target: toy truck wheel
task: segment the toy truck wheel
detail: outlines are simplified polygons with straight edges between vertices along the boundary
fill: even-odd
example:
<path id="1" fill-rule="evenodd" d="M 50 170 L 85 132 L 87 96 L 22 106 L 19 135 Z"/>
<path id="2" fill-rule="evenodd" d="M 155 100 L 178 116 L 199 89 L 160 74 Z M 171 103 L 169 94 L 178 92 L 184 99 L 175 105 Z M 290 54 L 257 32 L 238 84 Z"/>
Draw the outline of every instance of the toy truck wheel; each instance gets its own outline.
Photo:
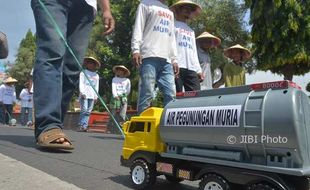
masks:
<path id="1" fill-rule="evenodd" d="M 250 190 L 279 190 L 279 189 L 272 186 L 266 183 L 256 183 L 258 184 L 253 184 L 248 187 L 247 189 Z"/>
<path id="2" fill-rule="evenodd" d="M 172 183 L 181 183 L 179 182 L 183 181 L 183 179 L 168 175 L 165 175 L 166 180 Z"/>
<path id="3" fill-rule="evenodd" d="M 147 189 L 154 184 L 156 179 L 155 168 L 149 164 L 145 161 L 141 159 L 138 159 L 134 161 L 130 169 L 130 173 L 133 184 L 135 189 Z"/>
<path id="4" fill-rule="evenodd" d="M 214 174 L 208 174 L 206 175 L 205 175 L 199 184 L 199 190 L 230 190 L 229 184 L 225 179 L 218 175 Z"/>

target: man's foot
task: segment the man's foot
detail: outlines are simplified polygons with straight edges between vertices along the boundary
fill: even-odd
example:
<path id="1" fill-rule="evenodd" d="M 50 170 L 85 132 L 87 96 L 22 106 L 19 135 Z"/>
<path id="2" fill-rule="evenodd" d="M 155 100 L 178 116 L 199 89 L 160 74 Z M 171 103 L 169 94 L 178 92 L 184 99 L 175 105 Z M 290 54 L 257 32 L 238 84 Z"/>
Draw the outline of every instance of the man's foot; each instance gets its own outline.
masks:
<path id="1" fill-rule="evenodd" d="M 43 148 L 56 149 L 64 149 L 69 150 L 74 148 L 71 142 L 68 138 L 63 132 L 62 129 L 58 128 L 55 128 L 41 133 L 38 138 L 37 141 L 37 145 Z"/>
<path id="2" fill-rule="evenodd" d="M 69 142 L 64 139 L 66 138 L 58 138 L 60 139 L 56 139 L 55 142 L 55 143 L 65 145 L 70 146 L 70 143 Z"/>

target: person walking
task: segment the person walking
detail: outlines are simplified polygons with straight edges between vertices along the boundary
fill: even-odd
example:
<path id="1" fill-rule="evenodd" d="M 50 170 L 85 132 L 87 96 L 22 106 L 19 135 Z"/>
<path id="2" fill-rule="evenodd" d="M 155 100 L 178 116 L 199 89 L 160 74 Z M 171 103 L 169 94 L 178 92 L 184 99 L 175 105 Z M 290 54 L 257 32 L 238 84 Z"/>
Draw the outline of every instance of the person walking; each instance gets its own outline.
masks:
<path id="1" fill-rule="evenodd" d="M 33 95 L 30 91 L 31 87 L 28 81 L 26 84 L 25 82 L 25 88 L 23 88 L 19 96 L 19 97 L 21 101 L 21 110 L 20 121 L 23 126 L 27 125 L 29 127 L 33 126 L 32 125 L 32 117 L 33 99 Z"/>
<path id="2" fill-rule="evenodd" d="M 74 91 L 78 87 L 80 68 L 77 64 L 77 62 L 81 63 L 84 57 L 89 41 L 89 36 L 96 13 L 97 7 L 97 0 L 31 0 L 31 5 L 34 15 L 36 26 L 36 56 L 33 74 L 34 92 L 35 126 L 35 137 L 37 144 L 40 148 L 55 149 L 72 149 L 74 148 L 72 143 L 62 130 L 64 118 Z M 109 34 L 114 30 L 115 22 L 111 13 L 109 0 L 98 0 L 102 13 L 104 28 L 104 35 Z M 75 56 L 71 55 L 73 51 Z M 55 20 L 51 20 L 50 16 Z M 69 43 L 70 49 L 67 47 Z"/>
<path id="3" fill-rule="evenodd" d="M 83 132 L 87 132 L 88 128 L 88 124 L 90 115 L 94 105 L 97 101 L 98 96 L 97 95 L 99 88 L 99 76 L 96 71 L 100 68 L 101 65 L 99 61 L 93 57 L 88 57 L 84 58 L 84 65 L 85 69 L 84 72 L 80 72 L 79 86 L 80 96 L 79 94 L 80 109 L 81 107 L 80 115 L 80 119 L 78 131 Z"/>
<path id="4" fill-rule="evenodd" d="M 131 44 L 133 64 L 139 69 L 140 80 L 139 85 L 139 93 L 137 110 L 139 114 L 149 107 L 153 97 L 155 86 L 156 83 L 164 97 L 164 105 L 165 105 L 175 98 L 175 93 L 174 74 L 178 74 L 179 71 L 177 63 L 177 54 L 174 30 L 174 15 L 165 4 L 165 0 L 142 0 L 139 5 L 137 10 Z"/>

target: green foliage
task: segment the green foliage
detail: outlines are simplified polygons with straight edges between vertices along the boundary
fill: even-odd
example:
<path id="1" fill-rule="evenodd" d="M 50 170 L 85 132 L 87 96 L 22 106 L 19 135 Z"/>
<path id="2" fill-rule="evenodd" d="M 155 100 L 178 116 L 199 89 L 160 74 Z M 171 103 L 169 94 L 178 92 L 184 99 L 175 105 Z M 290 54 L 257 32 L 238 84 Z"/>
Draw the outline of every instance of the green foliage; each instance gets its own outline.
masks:
<path id="1" fill-rule="evenodd" d="M 31 69 L 33 68 L 35 53 L 36 48 L 35 41 L 35 37 L 29 29 L 25 37 L 21 42 L 17 53 L 15 63 L 13 67 L 9 70 L 9 75 L 17 79 L 19 81 L 16 85 L 16 90 L 18 94 L 24 87 L 24 83 L 28 81 L 30 76 Z"/>
<path id="2" fill-rule="evenodd" d="M 136 92 L 138 84 L 138 75 L 136 69 L 133 68 L 131 62 L 131 42 L 132 28 L 134 23 L 135 15 L 135 11 L 138 5 L 139 1 L 115 0 L 111 2 L 111 7 L 113 15 L 116 21 L 116 25 L 115 30 L 112 34 L 106 37 L 102 35 L 103 30 L 102 17 L 101 11 L 96 18 L 91 36 L 88 54 L 97 57 L 102 63 L 102 67 L 98 72 L 101 77 L 100 84 L 100 89 L 99 93 L 104 99 L 107 104 L 110 101 L 112 92 L 111 83 L 114 76 L 112 70 L 113 66 L 118 65 L 124 65 L 132 72 L 130 77 L 132 85 L 132 92 L 128 100 L 130 105 L 136 105 L 136 99 L 137 101 Z M 97 109 L 101 110 L 104 109 L 99 106 Z"/>
<path id="3" fill-rule="evenodd" d="M 310 38 L 310 1 L 290 0 L 246 0 L 247 7 L 250 7 L 251 13 L 250 21 L 253 25 L 252 30 L 252 41 L 255 49 L 254 56 L 257 61 L 258 68 L 265 71 L 269 70 L 274 73 L 283 74 L 285 79 L 291 80 L 294 75 L 302 75 L 309 72 L 310 68 L 310 46 L 309 42 Z"/>
<path id="4" fill-rule="evenodd" d="M 163 95 L 161 91 L 157 90 L 156 93 L 156 95 L 153 99 L 151 105 L 153 107 L 159 107 L 163 108 L 164 106 L 164 102 Z"/>

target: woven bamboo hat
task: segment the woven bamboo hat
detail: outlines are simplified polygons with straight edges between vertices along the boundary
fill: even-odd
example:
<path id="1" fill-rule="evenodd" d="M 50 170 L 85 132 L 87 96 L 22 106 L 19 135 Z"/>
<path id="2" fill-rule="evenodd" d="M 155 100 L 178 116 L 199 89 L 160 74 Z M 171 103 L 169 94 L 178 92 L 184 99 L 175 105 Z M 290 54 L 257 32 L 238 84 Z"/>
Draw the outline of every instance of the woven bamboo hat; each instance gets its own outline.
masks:
<path id="1" fill-rule="evenodd" d="M 202 44 L 204 42 L 212 43 L 211 46 L 212 47 L 216 47 L 220 45 L 221 43 L 221 39 L 213 35 L 208 32 L 203 32 L 203 33 L 199 35 L 196 39 L 199 44 Z"/>
<path id="2" fill-rule="evenodd" d="M 17 80 L 11 77 L 9 77 L 2 82 L 7 83 L 14 83 L 19 82 Z"/>
<path id="3" fill-rule="evenodd" d="M 93 57 L 85 57 L 83 63 L 84 66 L 86 66 L 90 63 L 95 63 L 96 65 L 96 69 L 99 69 L 101 66 L 100 62 L 95 58 Z"/>
<path id="4" fill-rule="evenodd" d="M 128 77 L 130 75 L 130 71 L 123 65 L 117 65 L 113 67 L 113 73 L 114 71 L 115 75 L 118 70 L 122 70 L 126 73 L 124 73 L 124 77 Z"/>
<path id="5" fill-rule="evenodd" d="M 251 57 L 251 53 L 249 49 L 245 48 L 239 44 L 232 46 L 224 50 L 224 55 L 227 57 L 232 59 L 234 55 L 233 54 L 234 51 L 232 50 L 238 49 L 242 52 L 243 56 L 242 55 L 242 60 L 240 61 L 244 61 L 247 60 Z"/>
<path id="6" fill-rule="evenodd" d="M 179 0 L 179 1 L 175 3 L 171 6 L 170 5 L 170 10 L 171 10 L 175 13 L 177 9 L 181 6 L 187 6 L 191 7 L 191 13 L 190 18 L 196 17 L 197 16 L 201 13 L 202 9 L 199 5 L 195 3 L 190 0 Z"/>

